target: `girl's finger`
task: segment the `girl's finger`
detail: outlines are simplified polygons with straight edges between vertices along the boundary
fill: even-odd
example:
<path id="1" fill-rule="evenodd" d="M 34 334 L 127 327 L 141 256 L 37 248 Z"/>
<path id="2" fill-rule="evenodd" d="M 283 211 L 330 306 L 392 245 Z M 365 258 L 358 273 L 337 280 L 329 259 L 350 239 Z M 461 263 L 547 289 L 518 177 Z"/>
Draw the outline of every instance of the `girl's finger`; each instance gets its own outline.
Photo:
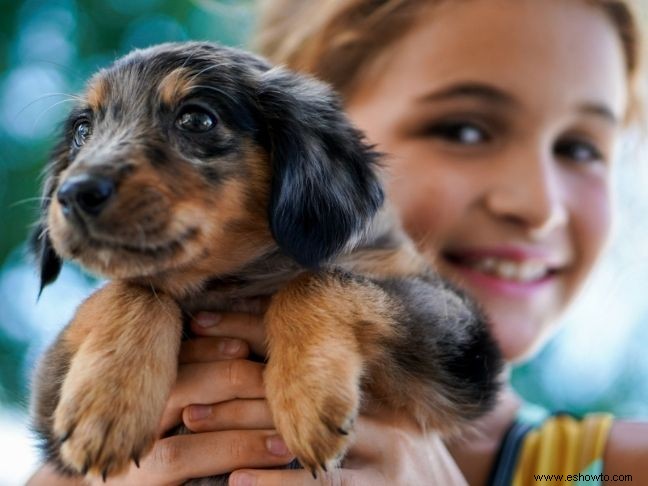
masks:
<path id="1" fill-rule="evenodd" d="M 234 471 L 230 477 L 228 486 L 338 486 L 348 486 L 367 485 L 378 486 L 386 484 L 385 480 L 377 469 L 368 468 L 361 470 L 335 469 L 319 476 L 315 480 L 310 472 L 302 469 L 298 470 L 261 470 L 249 469 Z"/>
<path id="2" fill-rule="evenodd" d="M 214 313 L 210 312 L 198 312 L 191 321 L 191 328 L 193 332 L 199 336 L 205 336 L 237 338 L 246 341 L 253 352 L 260 356 L 266 356 L 265 335 L 265 327 L 263 324 L 263 316 L 258 314 L 231 312 Z"/>
<path id="3" fill-rule="evenodd" d="M 134 464 L 124 476 L 109 478 L 108 485 L 156 484 L 179 484 L 191 478 L 219 475 L 240 467 L 275 467 L 289 463 L 294 458 L 274 430 L 247 430 L 245 431 L 230 431 L 183 435 L 175 436 L 157 441 L 151 452 L 141 460 L 139 469 Z"/>
<path id="4" fill-rule="evenodd" d="M 183 422 L 192 432 L 201 432 L 240 429 L 274 429 L 272 417 L 267 401 L 260 399 L 240 399 L 212 405 L 191 405 L 183 410 Z"/>
<path id="5" fill-rule="evenodd" d="M 211 337 L 198 337 L 183 342 L 180 349 L 179 360 L 179 364 L 196 363 L 201 363 L 238 358 L 246 358 L 249 354 L 249 348 L 246 342 L 242 340 L 233 338 Z"/>
<path id="6" fill-rule="evenodd" d="M 263 364 L 241 359 L 234 359 L 203 363 L 193 363 L 180 366 L 177 379 L 166 405 L 158 432 L 162 434 L 181 422 L 183 409 L 191 404 L 206 405 L 218 403 L 240 398 L 252 399 L 265 397 L 265 393 L 263 381 Z"/>

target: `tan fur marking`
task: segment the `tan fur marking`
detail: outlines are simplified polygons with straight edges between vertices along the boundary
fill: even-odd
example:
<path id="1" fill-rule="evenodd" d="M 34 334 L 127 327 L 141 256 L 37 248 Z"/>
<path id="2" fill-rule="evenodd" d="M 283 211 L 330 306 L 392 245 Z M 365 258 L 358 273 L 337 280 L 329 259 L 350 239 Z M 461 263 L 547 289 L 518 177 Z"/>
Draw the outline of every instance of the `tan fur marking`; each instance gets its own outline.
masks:
<path id="1" fill-rule="evenodd" d="M 182 195 L 183 203 L 174 207 L 175 219 L 187 226 L 197 226 L 201 228 L 199 237 L 189 245 L 194 245 L 193 254 L 199 256 L 186 263 L 179 263 L 172 265 L 172 270 L 153 277 L 153 282 L 174 296 L 183 297 L 201 285 L 205 278 L 215 275 L 221 275 L 233 272 L 272 248 L 275 243 L 270 234 L 266 213 L 268 195 L 269 179 L 267 156 L 259 148 L 249 148 L 239 163 L 245 167 L 247 178 L 231 179 L 216 191 L 199 189 L 204 183 L 194 180 L 187 173 L 187 179 L 194 188 Z"/>
<path id="2" fill-rule="evenodd" d="M 175 381 L 181 330 L 181 315 L 178 306 L 167 296 L 121 282 L 111 282 L 83 303 L 65 334 L 66 347 L 78 350 L 71 361 L 70 368 L 62 387 L 60 400 L 54 414 L 54 433 L 59 437 L 69 436 L 60 449 L 62 459 L 80 473 L 90 464 L 90 474 L 118 473 L 128 466 L 133 457 L 140 457 L 149 450 L 155 438 L 154 434 L 171 387 Z"/>
<path id="3" fill-rule="evenodd" d="M 191 86 L 191 82 L 193 75 L 189 69 L 185 68 L 177 68 L 165 76 L 158 86 L 158 91 L 161 102 L 173 107 L 177 101 L 182 97 L 186 95 Z"/>
<path id="4" fill-rule="evenodd" d="M 376 249 L 360 250 L 354 253 L 352 257 L 340 259 L 339 263 L 344 268 L 350 272 L 374 278 L 399 277 L 411 277 L 420 275 L 422 271 L 429 267 L 429 264 L 416 250 L 412 242 L 407 241 L 396 249 Z"/>
<path id="5" fill-rule="evenodd" d="M 266 322 L 270 357 L 265 374 L 267 396 L 277 428 L 291 451 L 296 454 L 302 464 L 310 469 L 319 469 L 324 465 L 330 467 L 338 456 L 344 452 L 349 443 L 349 433 L 360 406 L 360 382 L 364 372 L 364 363 L 368 360 L 376 360 L 381 351 L 379 343 L 394 335 L 396 326 L 392 316 L 398 305 L 377 287 L 348 280 L 342 281 L 335 276 L 307 274 L 294 280 L 273 297 L 266 315 Z"/>
<path id="6" fill-rule="evenodd" d="M 85 94 L 86 99 L 91 109 L 96 112 L 106 105 L 110 87 L 108 82 L 101 72 L 94 76 L 89 83 L 88 87 Z"/>

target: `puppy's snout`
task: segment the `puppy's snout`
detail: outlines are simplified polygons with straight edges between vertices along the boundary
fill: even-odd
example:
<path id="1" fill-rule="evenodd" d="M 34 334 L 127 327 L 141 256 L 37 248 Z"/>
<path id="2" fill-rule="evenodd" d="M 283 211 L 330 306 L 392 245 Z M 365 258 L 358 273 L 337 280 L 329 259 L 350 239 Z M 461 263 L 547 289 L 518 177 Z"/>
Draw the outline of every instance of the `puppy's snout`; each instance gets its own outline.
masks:
<path id="1" fill-rule="evenodd" d="M 98 216 L 108 203 L 115 192 L 115 184 L 113 180 L 104 176 L 92 175 L 83 175 L 73 177 L 64 182 L 57 192 L 57 198 L 66 216 L 75 209 L 89 216 Z"/>

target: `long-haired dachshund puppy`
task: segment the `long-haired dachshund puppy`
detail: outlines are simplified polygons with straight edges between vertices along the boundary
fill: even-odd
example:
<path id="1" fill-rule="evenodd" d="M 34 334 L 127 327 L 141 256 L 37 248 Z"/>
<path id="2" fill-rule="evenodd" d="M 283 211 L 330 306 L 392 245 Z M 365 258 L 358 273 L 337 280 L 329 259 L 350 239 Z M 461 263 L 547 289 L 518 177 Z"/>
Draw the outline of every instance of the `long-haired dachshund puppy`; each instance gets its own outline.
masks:
<path id="1" fill-rule="evenodd" d="M 133 52 L 92 77 L 78 106 L 71 112 L 47 170 L 41 218 L 33 243 L 40 259 L 42 286 L 54 281 L 65 258 L 112 280 L 86 300 L 42 360 L 34 383 L 33 418 L 48 460 L 69 474 L 116 475 L 150 449 L 176 372 L 184 316 L 199 306 L 225 310 L 247 297 L 272 296 L 265 318 L 268 352 L 265 380 L 267 397 L 277 429 L 303 466 L 316 473 L 334 465 L 349 444 L 352 424 L 366 398 L 411 415 L 423 426 L 449 434 L 492 407 L 502 360 L 474 303 L 438 277 L 405 235 L 385 204 L 377 172 L 378 156 L 345 117 L 338 99 L 322 83 L 270 65 L 250 53 L 206 43 L 165 44 Z"/>

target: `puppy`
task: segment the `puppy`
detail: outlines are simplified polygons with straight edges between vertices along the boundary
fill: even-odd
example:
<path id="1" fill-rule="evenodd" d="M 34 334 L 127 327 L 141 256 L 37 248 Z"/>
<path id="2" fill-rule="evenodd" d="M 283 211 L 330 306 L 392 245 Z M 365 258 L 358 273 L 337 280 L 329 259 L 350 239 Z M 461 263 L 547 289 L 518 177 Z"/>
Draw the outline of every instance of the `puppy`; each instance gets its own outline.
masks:
<path id="1" fill-rule="evenodd" d="M 206 43 L 182 43 L 136 50 L 94 76 L 69 118 L 47 168 L 41 218 L 32 243 L 40 259 L 42 287 L 54 281 L 65 258 L 112 280 L 84 302 L 42 360 L 35 379 L 33 398 L 34 422 L 48 460 L 68 474 L 113 475 L 121 472 L 150 449 L 175 375 L 184 317 L 197 308 L 228 309 L 246 297 L 272 296 L 265 318 L 269 357 L 265 372 L 266 396 L 278 431 L 303 466 L 315 473 L 334 466 L 349 444 L 353 421 L 367 399 L 414 416 L 423 427 L 453 433 L 493 406 L 501 364 L 499 354 L 474 303 L 437 276 L 403 232 L 384 201 L 377 173 L 378 156 L 344 116 L 339 101 L 324 84 L 276 67 L 249 53 Z"/>

